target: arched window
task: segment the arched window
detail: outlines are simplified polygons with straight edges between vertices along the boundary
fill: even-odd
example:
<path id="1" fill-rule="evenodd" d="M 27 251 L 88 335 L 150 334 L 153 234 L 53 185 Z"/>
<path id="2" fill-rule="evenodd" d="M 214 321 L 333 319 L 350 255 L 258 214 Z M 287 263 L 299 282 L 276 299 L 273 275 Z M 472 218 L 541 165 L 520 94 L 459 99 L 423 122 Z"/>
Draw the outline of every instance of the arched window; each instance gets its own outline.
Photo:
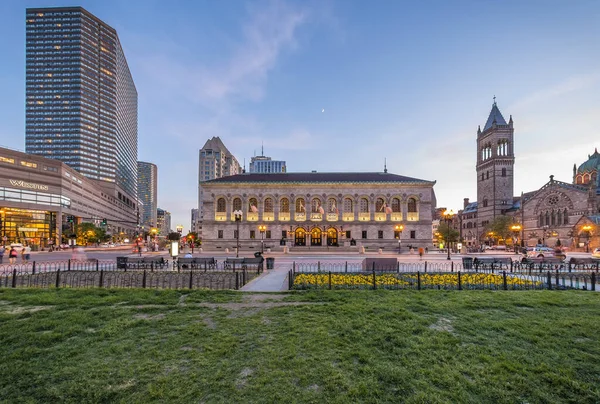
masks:
<path id="1" fill-rule="evenodd" d="M 485 176 L 483 172 L 481 175 L 481 181 L 484 181 L 485 180 Z"/>
<path id="2" fill-rule="evenodd" d="M 489 200 L 485 199 L 483 201 L 483 207 L 487 207 L 488 205 L 488 201 Z"/>
<path id="3" fill-rule="evenodd" d="M 217 212 L 222 213 L 226 212 L 226 203 L 225 198 L 218 198 L 217 203 Z"/>
<path id="4" fill-rule="evenodd" d="M 289 203 L 289 199 L 285 198 L 282 198 L 280 201 L 280 212 L 285 213 L 289 213 L 290 209 Z"/>
<path id="5" fill-rule="evenodd" d="M 489 179 L 489 171 L 486 171 L 486 179 Z"/>
<path id="6" fill-rule="evenodd" d="M 399 212 L 401 211 L 401 207 L 400 200 L 399 198 L 393 198 L 392 201 L 392 211 L 395 212 Z"/>
<path id="7" fill-rule="evenodd" d="M 338 213 L 338 209 L 336 199 L 334 198 L 329 198 L 327 202 L 327 212 L 330 213 Z"/>
<path id="8" fill-rule="evenodd" d="M 538 220 L 538 227 L 542 227 L 544 225 L 543 221 L 544 223 L 544 218 L 543 213 L 540 212 L 540 214 Z"/>
<path id="9" fill-rule="evenodd" d="M 318 198 L 313 198 L 311 202 L 311 212 L 314 213 L 319 213 L 319 209 L 322 208 L 321 205 L 321 200 Z"/>
<path id="10" fill-rule="evenodd" d="M 506 177 L 506 168 L 502 168 L 501 172 L 501 176 L 504 177 Z"/>
<path id="11" fill-rule="evenodd" d="M 376 212 L 385 212 L 385 208 L 386 206 L 383 198 L 377 198 L 376 201 Z"/>
<path id="12" fill-rule="evenodd" d="M 353 213 L 353 200 L 350 198 L 345 198 L 344 201 L 344 213 Z"/>
<path id="13" fill-rule="evenodd" d="M 235 198 L 233 201 L 233 209 L 234 211 L 238 210 L 241 211 L 242 207 L 242 202 L 240 198 Z"/>
<path id="14" fill-rule="evenodd" d="M 562 213 L 559 209 L 557 212 L 557 218 L 556 223 L 559 225 L 563 224 L 562 223 Z"/>
<path id="15" fill-rule="evenodd" d="M 273 199 L 269 197 L 264 200 L 264 212 L 268 212 L 270 213 L 274 212 Z"/>
<path id="16" fill-rule="evenodd" d="M 554 210 L 552 210 L 551 215 L 551 225 L 553 225 L 553 227 L 556 223 L 556 215 Z"/>
<path id="17" fill-rule="evenodd" d="M 298 198 L 297 200 L 296 198 L 295 209 L 296 213 L 306 213 L 305 201 L 304 198 Z"/>
<path id="18" fill-rule="evenodd" d="M 250 198 L 249 201 L 248 208 L 248 212 L 257 212 L 258 210 L 258 203 L 256 198 Z"/>
<path id="19" fill-rule="evenodd" d="M 576 184 L 582 184 L 583 182 L 582 176 L 581 175 L 577 175 L 576 180 Z"/>
<path id="20" fill-rule="evenodd" d="M 588 175 L 587 173 L 583 175 L 583 184 L 588 184 L 590 180 L 590 178 L 589 173 Z"/>
<path id="21" fill-rule="evenodd" d="M 546 211 L 545 216 L 545 225 L 549 226 L 550 224 L 550 216 L 548 211 Z"/>
<path id="22" fill-rule="evenodd" d="M 407 209 L 409 213 L 413 213 L 417 212 L 417 202 L 415 198 L 409 198 L 407 204 Z"/>
<path id="23" fill-rule="evenodd" d="M 369 202 L 367 198 L 362 198 L 360 199 L 359 208 L 360 209 L 359 212 L 362 213 L 368 213 L 369 211 Z"/>
<path id="24" fill-rule="evenodd" d="M 563 212 L 563 222 L 564 220 L 563 224 L 568 225 L 569 223 L 569 219 L 566 207 Z"/>

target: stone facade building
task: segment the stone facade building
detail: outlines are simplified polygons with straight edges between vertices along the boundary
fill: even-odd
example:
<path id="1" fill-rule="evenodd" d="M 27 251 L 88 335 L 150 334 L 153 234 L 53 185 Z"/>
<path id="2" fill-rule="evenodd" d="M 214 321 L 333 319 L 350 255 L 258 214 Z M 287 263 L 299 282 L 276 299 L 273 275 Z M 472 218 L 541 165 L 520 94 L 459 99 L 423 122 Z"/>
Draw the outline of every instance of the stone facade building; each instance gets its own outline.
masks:
<path id="1" fill-rule="evenodd" d="M 436 201 L 433 187 L 436 181 L 429 181 L 387 173 L 281 173 L 261 174 L 247 173 L 210 180 L 203 183 L 204 193 L 203 248 L 208 250 L 225 249 L 234 250 L 239 240 L 241 251 L 256 250 L 262 247 L 282 250 L 285 245 L 294 249 L 343 248 L 357 249 L 361 247 L 397 251 L 399 247 L 415 246 L 432 247 L 432 216 Z M 240 220 L 236 222 L 236 213 Z"/>
<path id="2" fill-rule="evenodd" d="M 557 181 L 551 174 L 550 181 L 536 191 L 528 192 L 517 197 L 513 196 L 514 154 L 514 132 L 512 116 L 507 124 L 494 101 L 493 106 L 483 131 L 479 128 L 477 132 L 477 202 L 470 202 L 466 197 L 457 217 L 461 238 L 466 245 L 470 247 L 493 243 L 487 234 L 489 230 L 488 225 L 497 217 L 503 215 L 512 217 L 514 222 L 522 226 L 520 234 L 514 234 L 514 240 L 503 240 L 502 243 L 510 244 L 514 242 L 529 246 L 540 244 L 554 246 L 558 244 L 575 249 L 590 249 L 598 246 L 599 230 L 596 218 L 600 215 L 600 179 L 598 175 L 600 168 L 600 155 L 596 150 L 593 155 L 588 155 L 588 160 L 578 167 L 574 164 L 572 183 Z"/>

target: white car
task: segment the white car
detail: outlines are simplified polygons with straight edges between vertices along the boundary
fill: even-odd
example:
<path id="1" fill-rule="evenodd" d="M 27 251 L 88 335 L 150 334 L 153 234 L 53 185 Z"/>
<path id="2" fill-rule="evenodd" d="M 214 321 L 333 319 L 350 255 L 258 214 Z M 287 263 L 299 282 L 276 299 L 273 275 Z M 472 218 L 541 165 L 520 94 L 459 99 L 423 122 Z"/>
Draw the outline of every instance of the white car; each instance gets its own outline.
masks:
<path id="1" fill-rule="evenodd" d="M 554 257 L 555 253 L 555 250 L 549 247 L 537 247 L 537 246 L 527 250 L 526 256 L 529 258 L 535 258 Z"/>
<path id="2" fill-rule="evenodd" d="M 592 253 L 592 258 L 600 259 L 600 248 L 596 248 Z"/>

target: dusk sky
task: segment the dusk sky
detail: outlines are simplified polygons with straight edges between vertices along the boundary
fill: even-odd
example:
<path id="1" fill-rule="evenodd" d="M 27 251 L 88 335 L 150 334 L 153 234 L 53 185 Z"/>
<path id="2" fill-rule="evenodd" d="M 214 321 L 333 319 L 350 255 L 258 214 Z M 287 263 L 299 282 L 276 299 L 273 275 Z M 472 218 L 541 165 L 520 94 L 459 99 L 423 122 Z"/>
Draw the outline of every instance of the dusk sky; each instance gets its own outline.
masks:
<path id="1" fill-rule="evenodd" d="M 159 175 L 159 207 L 172 212 L 172 224 L 190 228 L 190 209 L 197 207 L 198 151 L 211 136 L 219 136 L 241 164 L 260 152 L 262 142 L 266 156 L 287 161 L 288 171 L 382 171 L 385 157 L 391 173 L 437 181 L 435 189 L 439 206 L 461 209 L 464 196 L 476 200 L 476 130 L 485 124 L 494 98 L 507 121 L 512 114 L 515 128 L 515 195 L 544 186 L 552 173 L 560 181 L 571 182 L 573 164 L 581 165 L 600 143 L 600 0 L 372 1 L 330 0 L 298 1 L 89 1 L 73 2 L 8 0 L 0 2 L 2 54 L 0 66 L 0 146 L 21 150 L 25 148 L 25 8 L 81 5 L 117 30 L 139 94 L 139 160 L 157 163 Z"/>

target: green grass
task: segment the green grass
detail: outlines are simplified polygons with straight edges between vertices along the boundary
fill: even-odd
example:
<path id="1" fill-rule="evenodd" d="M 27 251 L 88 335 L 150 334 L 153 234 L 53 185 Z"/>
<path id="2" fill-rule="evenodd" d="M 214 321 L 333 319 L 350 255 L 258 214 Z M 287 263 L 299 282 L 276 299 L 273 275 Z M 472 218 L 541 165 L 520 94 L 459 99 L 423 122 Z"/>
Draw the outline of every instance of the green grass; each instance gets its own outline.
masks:
<path id="1" fill-rule="evenodd" d="M 490 291 L 316 291 L 264 297 L 233 292 L 124 290 L 0 290 L 0 401 L 5 402 L 321 402 L 529 402 L 600 402 L 600 293 L 575 291 L 494 292 Z"/>

